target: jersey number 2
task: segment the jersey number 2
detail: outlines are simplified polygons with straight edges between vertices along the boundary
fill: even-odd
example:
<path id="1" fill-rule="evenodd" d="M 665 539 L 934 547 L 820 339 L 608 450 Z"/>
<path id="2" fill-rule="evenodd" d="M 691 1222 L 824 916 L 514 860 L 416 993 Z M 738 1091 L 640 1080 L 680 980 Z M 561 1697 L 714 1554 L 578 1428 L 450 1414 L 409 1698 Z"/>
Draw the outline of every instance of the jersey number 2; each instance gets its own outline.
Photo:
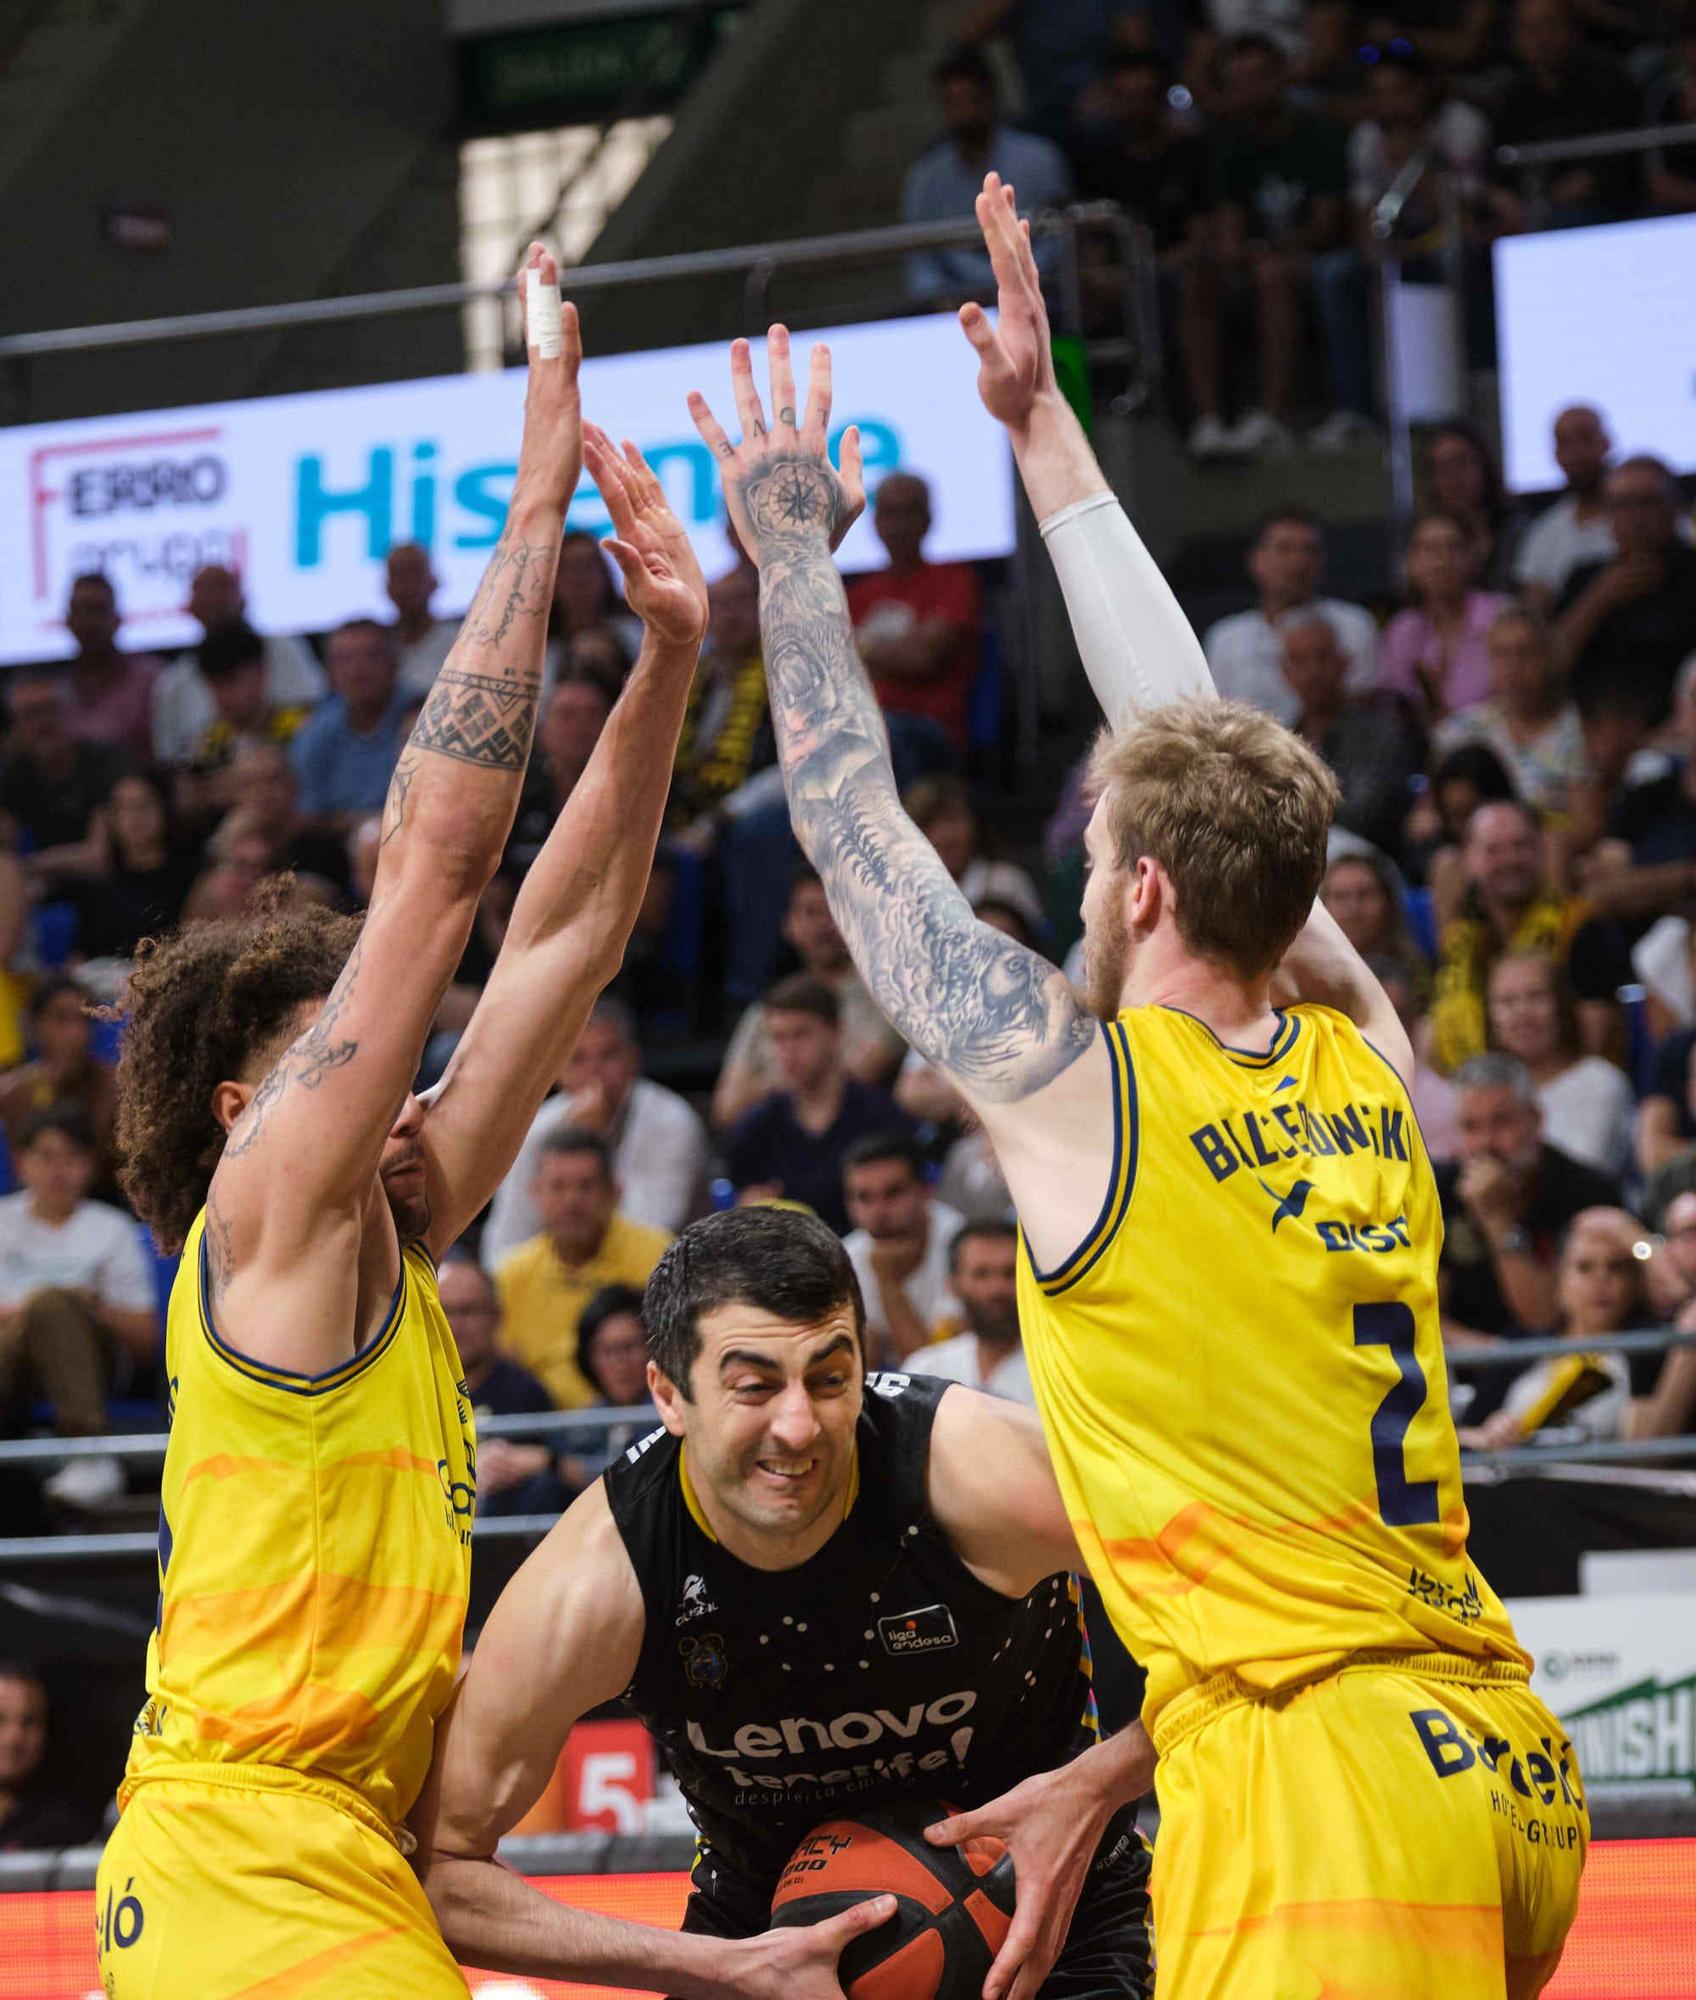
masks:
<path id="1" fill-rule="evenodd" d="M 1391 1527 L 1430 1524 L 1440 1521 L 1436 1481 L 1408 1481 L 1403 1450 L 1408 1429 L 1427 1396 L 1427 1381 L 1415 1350 L 1415 1318 L 1410 1308 L 1399 1302 L 1355 1306 L 1353 1317 L 1353 1335 L 1355 1347 L 1387 1345 L 1398 1366 L 1398 1378 L 1384 1396 L 1371 1421 L 1371 1438 L 1379 1508 L 1382 1520 Z"/>

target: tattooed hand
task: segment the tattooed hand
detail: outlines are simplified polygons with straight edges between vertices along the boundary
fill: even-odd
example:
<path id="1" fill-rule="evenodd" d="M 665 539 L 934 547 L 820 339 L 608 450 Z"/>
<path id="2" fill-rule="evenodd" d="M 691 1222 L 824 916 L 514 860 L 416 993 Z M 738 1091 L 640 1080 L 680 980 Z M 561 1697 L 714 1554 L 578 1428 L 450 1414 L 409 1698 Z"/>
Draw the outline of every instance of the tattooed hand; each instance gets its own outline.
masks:
<path id="1" fill-rule="evenodd" d="M 515 505 L 523 494 L 564 511 L 577 487 L 583 460 L 582 420 L 578 378 L 582 352 L 580 329 L 576 307 L 568 301 L 561 304 L 562 354 L 545 360 L 534 347 L 530 349 L 523 432 L 514 494 Z M 546 284 L 558 283 L 558 268 L 552 255 L 539 243 L 530 244 L 516 279 L 522 313 L 529 269 L 539 269 Z"/>
<path id="2" fill-rule="evenodd" d="M 749 342 L 738 339 L 731 348 L 732 385 L 744 433 L 741 445 L 733 446 L 700 392 L 690 392 L 689 409 L 699 431 L 722 465 L 727 502 L 734 526 L 753 560 L 762 567 L 786 551 L 793 553 L 815 544 L 834 550 L 865 505 L 858 427 L 850 426 L 841 437 L 841 471 L 831 466 L 827 447 L 831 398 L 831 356 L 823 342 L 812 349 L 807 407 L 799 423 L 787 328 L 774 324 L 767 338 L 774 421 L 769 431 L 755 383 Z"/>
<path id="3" fill-rule="evenodd" d="M 708 602 L 706 582 L 685 531 L 668 504 L 657 478 L 635 445 L 626 441 L 622 458 L 607 435 L 592 424 L 586 427 L 586 448 L 590 472 L 608 508 L 616 532 L 601 545 L 617 561 L 623 574 L 628 604 L 652 637 L 662 645 L 697 651 L 707 626 Z"/>

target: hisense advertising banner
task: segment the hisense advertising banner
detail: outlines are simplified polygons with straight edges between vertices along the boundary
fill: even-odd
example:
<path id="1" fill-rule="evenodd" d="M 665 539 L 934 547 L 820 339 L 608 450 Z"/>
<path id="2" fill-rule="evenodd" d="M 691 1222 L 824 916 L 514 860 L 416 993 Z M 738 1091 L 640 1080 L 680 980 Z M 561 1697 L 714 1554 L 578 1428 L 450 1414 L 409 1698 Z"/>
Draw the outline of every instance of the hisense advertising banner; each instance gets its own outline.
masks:
<path id="1" fill-rule="evenodd" d="M 266 632 L 322 631 L 353 615 L 393 615 L 382 594 L 382 559 L 392 542 L 411 539 L 430 547 L 441 586 L 436 609 L 449 616 L 465 609 L 505 520 L 520 434 L 525 371 L 513 370 L 0 430 L 0 664 L 65 657 L 72 649 L 61 622 L 71 577 L 95 569 L 112 577 L 124 616 L 123 645 L 138 650 L 197 642 L 200 630 L 182 611 L 189 577 L 204 562 L 226 562 L 243 572 L 250 616 Z M 976 399 L 976 360 L 950 314 L 825 330 L 796 339 L 801 379 L 813 339 L 831 342 L 836 396 L 832 433 L 860 425 L 869 489 L 899 466 L 931 481 L 935 524 L 926 551 L 935 561 L 1006 555 L 1014 540 L 1012 470 L 1003 435 Z M 582 377 L 585 412 L 616 438 L 633 438 L 650 458 L 710 577 L 730 565 L 718 466 L 688 417 L 686 393 L 699 387 L 734 433 L 726 342 L 586 359 Z M 573 500 L 567 525 L 603 534 L 611 524 L 587 476 Z M 845 569 L 876 567 L 884 557 L 864 519 L 840 551 Z"/>

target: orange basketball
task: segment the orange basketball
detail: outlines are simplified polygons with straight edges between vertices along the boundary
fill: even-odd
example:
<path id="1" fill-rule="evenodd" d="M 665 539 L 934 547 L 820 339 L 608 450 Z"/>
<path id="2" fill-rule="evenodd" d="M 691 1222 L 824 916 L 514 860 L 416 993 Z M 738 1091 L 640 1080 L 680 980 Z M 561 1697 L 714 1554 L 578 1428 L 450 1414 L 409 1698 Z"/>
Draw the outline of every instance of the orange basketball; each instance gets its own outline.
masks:
<path id="1" fill-rule="evenodd" d="M 936 1803 L 903 1805 L 819 1824 L 798 1846 L 779 1879 L 772 1907 L 774 1926 L 804 1925 L 828 1918 L 878 1893 L 897 1897 L 897 1912 L 888 1922 L 852 1942 L 841 1958 L 840 1979 L 848 2000 L 978 2000 L 987 1973 L 1008 1932 L 1014 1908 L 1013 1866 L 1001 1841 L 979 1837 L 958 1848 L 932 1847 L 923 1837 L 923 1828 L 948 1816 L 952 1808 Z"/>

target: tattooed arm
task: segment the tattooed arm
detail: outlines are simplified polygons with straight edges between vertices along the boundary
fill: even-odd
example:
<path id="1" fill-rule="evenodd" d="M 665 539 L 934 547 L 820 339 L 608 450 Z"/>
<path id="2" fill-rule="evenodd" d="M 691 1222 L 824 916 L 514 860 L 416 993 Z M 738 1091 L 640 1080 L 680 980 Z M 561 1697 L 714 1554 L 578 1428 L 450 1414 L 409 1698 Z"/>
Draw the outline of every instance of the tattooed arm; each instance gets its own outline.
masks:
<path id="1" fill-rule="evenodd" d="M 216 1104 L 229 1133 L 208 1200 L 208 1260 L 214 1308 L 226 1337 L 272 1367 L 318 1373 L 347 1359 L 381 1319 L 399 1271 L 399 1244 L 389 1207 L 420 1217 L 428 1192 L 416 1116 L 398 1125 L 436 1008 L 468 940 L 479 896 L 496 868 L 514 816 L 534 728 L 547 615 L 566 508 L 581 465 L 575 310 L 562 310 L 563 355 L 549 360 L 532 351 L 521 450 L 507 522 L 459 636 L 438 676 L 392 779 L 370 907 L 356 948 L 323 1008 L 263 1074 L 221 1085 Z M 552 260 L 536 246 L 525 260 L 553 281 Z"/>
<path id="2" fill-rule="evenodd" d="M 733 381 L 745 438 L 734 447 L 698 394 L 689 405 L 702 435 L 724 462 L 726 492 L 738 531 L 760 569 L 764 651 L 780 760 L 797 837 L 821 875 L 835 917 L 868 990 L 896 1029 L 952 1080 L 988 1126 L 1040 1257 L 1069 1255 L 1080 1191 L 1080 1144 L 1087 1150 L 1099 1119 L 1103 1183 L 1110 1163 L 1111 1132 L 1106 1053 L 1098 1030 L 1061 974 L 1041 958 L 978 920 L 927 840 L 901 810 L 880 713 L 855 651 L 842 585 L 830 557 L 829 536 L 844 499 L 826 450 L 830 398 L 828 350 L 814 346 L 808 407 L 798 427 L 786 330 L 774 326 L 769 337 L 775 428 L 767 431 L 746 341 L 732 347 Z M 1066 1200 L 1051 1224 L 1041 1210 L 1062 1160 Z"/>
<path id="3" fill-rule="evenodd" d="M 597 995 L 618 970 L 648 882 L 686 705 L 707 619 L 706 585 L 685 534 L 648 465 L 631 445 L 622 459 L 605 436 L 589 426 L 586 455 L 617 532 L 605 545 L 622 566 L 629 605 L 644 622 L 642 653 L 587 766 L 521 888 L 497 963 L 425 1120 L 425 1144 L 431 1180 L 429 1243 L 438 1251 L 455 1241 L 510 1170 L 542 1099 L 559 1074 Z"/>

